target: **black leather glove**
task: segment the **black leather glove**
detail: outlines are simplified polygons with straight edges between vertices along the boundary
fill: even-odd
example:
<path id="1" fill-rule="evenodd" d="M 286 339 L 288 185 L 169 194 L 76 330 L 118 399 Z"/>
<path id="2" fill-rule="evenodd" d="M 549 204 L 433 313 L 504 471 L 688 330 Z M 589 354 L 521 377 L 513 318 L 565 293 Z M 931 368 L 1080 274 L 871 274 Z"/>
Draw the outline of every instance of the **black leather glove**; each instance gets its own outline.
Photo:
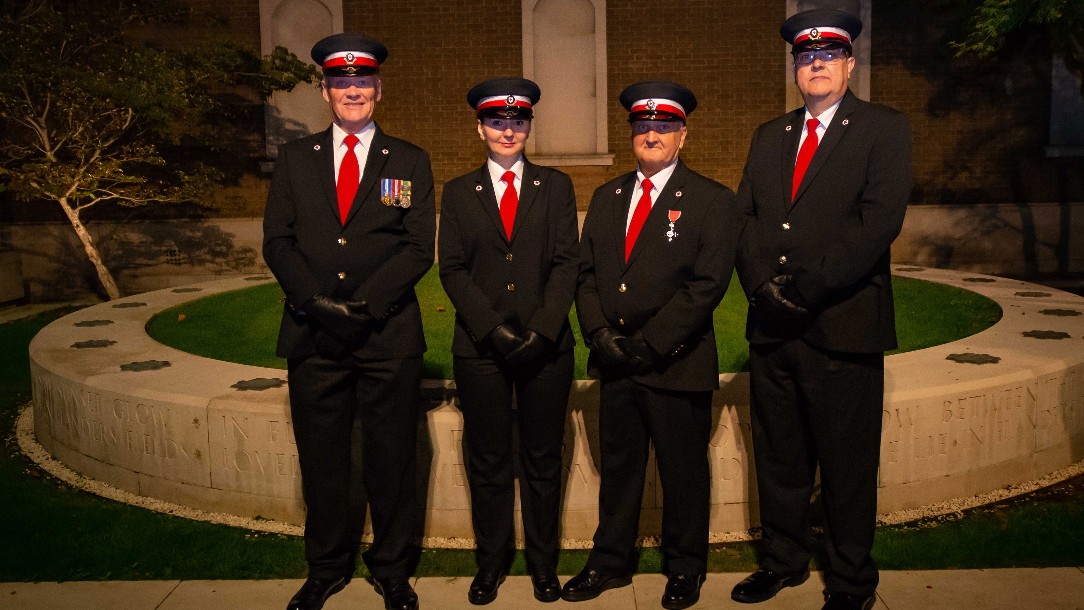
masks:
<path id="1" fill-rule="evenodd" d="M 373 317 L 368 312 L 368 304 L 364 301 L 338 299 L 317 293 L 302 308 L 305 313 L 312 316 L 322 328 L 344 342 L 349 346 L 358 341 L 362 335 L 373 322 Z"/>
<path id="2" fill-rule="evenodd" d="M 603 364 L 609 366 L 617 366 L 622 365 L 629 359 L 629 355 L 623 350 L 620 343 L 627 338 L 612 327 L 604 327 L 595 331 L 591 336 L 591 347 L 596 353 Z"/>
<path id="3" fill-rule="evenodd" d="M 524 340 L 516 334 L 508 324 L 500 324 L 490 332 L 487 336 L 488 341 L 494 349 L 502 358 L 506 358 L 523 344 Z"/>
<path id="4" fill-rule="evenodd" d="M 754 293 L 753 305 L 772 321 L 779 322 L 801 320 L 809 316 L 809 310 L 800 303 L 793 285 L 793 277 L 789 275 L 779 275 L 761 285 Z"/>
<path id="5" fill-rule="evenodd" d="M 506 360 L 509 364 L 524 365 L 531 364 L 542 356 L 546 350 L 549 340 L 532 330 L 527 330 L 523 340 L 520 346 L 507 355 Z"/>
<path id="6" fill-rule="evenodd" d="M 633 335 L 619 343 L 620 345 L 627 354 L 629 358 L 625 365 L 629 375 L 638 375 L 646 373 L 651 370 L 658 359 L 658 355 L 655 351 L 646 341 L 641 332 L 637 332 Z"/>

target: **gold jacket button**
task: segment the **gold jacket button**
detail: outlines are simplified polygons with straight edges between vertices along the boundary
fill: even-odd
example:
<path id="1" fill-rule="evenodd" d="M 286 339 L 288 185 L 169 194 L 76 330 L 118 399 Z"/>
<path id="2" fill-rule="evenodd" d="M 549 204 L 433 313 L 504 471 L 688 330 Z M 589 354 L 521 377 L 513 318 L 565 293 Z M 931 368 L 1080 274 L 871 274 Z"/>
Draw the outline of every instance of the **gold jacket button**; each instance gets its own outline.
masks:
<path id="1" fill-rule="evenodd" d="M 625 322 L 623 318 L 619 318 L 618 321 L 618 325 L 620 326 L 624 326 L 625 324 Z"/>
<path id="2" fill-rule="evenodd" d="M 507 253 L 505 257 L 505 260 L 511 262 L 513 259 L 513 254 L 511 253 Z"/>
<path id="3" fill-rule="evenodd" d="M 337 243 L 342 246 L 344 246 L 347 244 L 347 240 L 344 238 L 340 237 L 339 239 L 338 237 Z"/>
<path id="4" fill-rule="evenodd" d="M 782 229 L 785 230 L 789 230 L 791 229 L 791 225 L 789 222 L 786 222 L 782 223 Z"/>
<path id="5" fill-rule="evenodd" d="M 618 290 L 620 291 L 619 292 L 623 293 L 627 291 L 627 287 L 626 284 L 622 283 L 621 285 L 620 283 Z"/>
<path id="6" fill-rule="evenodd" d="M 785 255 L 778 257 L 778 263 L 782 265 L 786 263 L 788 259 Z"/>
<path id="7" fill-rule="evenodd" d="M 337 275 L 338 279 L 343 280 L 346 278 L 346 273 L 344 272 L 339 272 Z"/>
<path id="8" fill-rule="evenodd" d="M 512 292 L 516 291 L 516 287 L 514 283 L 508 283 L 506 287 L 507 291 Z"/>

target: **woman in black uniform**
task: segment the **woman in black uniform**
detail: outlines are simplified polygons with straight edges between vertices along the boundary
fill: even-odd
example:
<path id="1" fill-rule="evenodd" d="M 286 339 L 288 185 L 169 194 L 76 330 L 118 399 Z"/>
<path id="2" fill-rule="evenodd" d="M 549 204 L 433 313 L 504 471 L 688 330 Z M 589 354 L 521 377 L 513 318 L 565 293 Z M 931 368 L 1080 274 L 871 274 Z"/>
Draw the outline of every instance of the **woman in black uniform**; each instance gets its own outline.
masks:
<path id="1" fill-rule="evenodd" d="M 573 372 L 573 336 L 568 319 L 578 275 L 576 207 L 571 179 L 564 173 L 528 162 L 523 151 L 531 130 L 532 108 L 541 97 L 537 84 L 522 78 L 489 79 L 471 89 L 467 97 L 478 118 L 477 130 L 489 153 L 482 167 L 448 182 L 443 188 L 438 246 L 441 281 L 457 312 L 453 342 L 454 374 L 464 421 L 464 438 L 479 569 L 467 596 L 472 604 L 486 604 L 495 599 L 514 551 L 514 463 L 518 456 L 521 469 L 520 490 L 527 562 L 537 600 L 549 602 L 560 598 L 560 584 L 556 576 L 564 424 Z M 519 453 L 513 454 L 513 424 L 519 431 Z"/>

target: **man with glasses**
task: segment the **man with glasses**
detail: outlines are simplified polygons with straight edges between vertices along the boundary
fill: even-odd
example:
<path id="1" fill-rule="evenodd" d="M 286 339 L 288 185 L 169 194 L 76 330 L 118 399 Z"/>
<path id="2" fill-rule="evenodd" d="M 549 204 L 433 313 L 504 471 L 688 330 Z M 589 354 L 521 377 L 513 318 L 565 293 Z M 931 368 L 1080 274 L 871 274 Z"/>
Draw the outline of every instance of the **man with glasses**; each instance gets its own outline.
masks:
<path id="1" fill-rule="evenodd" d="M 621 93 L 620 101 L 629 112 L 632 145 L 638 168 L 596 189 L 583 225 L 576 306 L 581 330 L 590 348 L 588 373 L 600 381 L 600 472 L 599 523 L 585 568 L 566 583 L 561 596 L 567 601 L 589 601 L 608 589 L 628 585 L 639 560 L 636 543 L 650 444 L 654 449 L 663 492 L 662 547 L 668 581 L 661 602 L 664 608 L 679 609 L 695 605 L 705 578 L 708 541 L 710 473 L 707 455 L 711 426 L 711 397 L 718 384 L 718 363 L 712 316 L 730 281 L 738 231 L 733 191 L 687 168 L 678 158 L 687 136 L 686 117 L 697 107 L 694 93 L 675 83 L 654 81 L 632 84 Z"/>
<path id="2" fill-rule="evenodd" d="M 276 354 L 287 359 L 291 418 L 296 440 L 306 506 L 305 553 L 309 568 L 308 579 L 287 606 L 288 610 L 320 610 L 328 597 L 344 588 L 354 575 L 368 500 L 374 541 L 362 556 L 387 610 L 416 609 L 418 600 L 408 580 L 415 553 L 415 473 L 422 355 L 426 348 L 414 286 L 433 264 L 435 229 L 433 178 L 428 154 L 416 146 L 385 134 L 372 119 L 381 95 L 380 66 L 389 54 L 382 43 L 360 34 L 336 34 L 317 42 L 310 55 L 323 68 L 322 93 L 333 118 L 328 130 L 280 146 L 266 205 L 263 255 L 286 295 Z"/>
<path id="3" fill-rule="evenodd" d="M 805 582 L 812 553 L 810 502 L 820 467 L 820 502 L 824 515 L 826 609 L 869 609 L 874 602 L 879 573 L 870 555 L 874 537 L 883 391 L 883 352 L 896 347 L 889 248 L 901 228 L 911 187 L 911 138 L 907 118 L 892 109 L 858 100 L 847 88 L 854 62 L 851 43 L 863 27 L 858 17 L 836 10 L 809 10 L 785 20 L 780 35 L 793 46 L 794 78 L 806 105 L 760 126 L 755 132 L 737 196 L 744 223 L 738 257 L 738 275 L 750 302 L 746 333 L 750 343 L 751 423 L 763 538 L 759 569 L 732 589 L 732 599 L 747 603 L 766 601 L 782 589 Z"/>

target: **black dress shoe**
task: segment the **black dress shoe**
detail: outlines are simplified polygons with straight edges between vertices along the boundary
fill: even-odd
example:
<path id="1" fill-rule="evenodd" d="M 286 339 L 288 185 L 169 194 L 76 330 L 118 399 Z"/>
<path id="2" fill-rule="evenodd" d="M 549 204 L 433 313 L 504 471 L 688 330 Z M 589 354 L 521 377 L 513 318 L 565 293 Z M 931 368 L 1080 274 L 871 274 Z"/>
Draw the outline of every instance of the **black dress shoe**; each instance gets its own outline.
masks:
<path id="1" fill-rule="evenodd" d="M 312 578 L 308 578 L 299 590 L 288 603 L 287 610 L 319 610 L 323 607 L 326 600 L 332 595 L 342 590 L 349 581 L 345 576 L 340 578 L 327 580 Z"/>
<path id="2" fill-rule="evenodd" d="M 630 585 L 632 581 L 631 575 L 615 575 L 603 573 L 594 569 L 586 568 L 565 583 L 560 596 L 566 601 L 583 601 L 593 599 L 597 597 L 606 590 Z"/>
<path id="3" fill-rule="evenodd" d="M 696 575 L 674 574 L 669 576 L 661 601 L 661 605 L 668 610 L 682 610 L 693 605 L 700 599 L 700 589 L 707 576 L 701 573 Z"/>
<path id="4" fill-rule="evenodd" d="M 821 610 L 870 610 L 874 605 L 876 598 L 874 594 L 867 595 L 869 596 L 847 593 L 838 592 L 834 593 L 826 593 L 826 602 Z"/>
<path id="5" fill-rule="evenodd" d="M 782 588 L 797 586 L 805 582 L 810 577 L 807 569 L 797 574 L 788 575 L 780 574 L 764 569 L 759 569 L 734 587 L 731 596 L 733 600 L 744 603 L 756 603 L 768 600 L 776 595 Z"/>
<path id="6" fill-rule="evenodd" d="M 385 579 L 371 578 L 367 579 L 374 587 L 377 592 L 383 596 L 385 610 L 418 610 L 418 598 L 406 577 Z"/>
<path id="7" fill-rule="evenodd" d="M 489 603 L 496 599 L 500 584 L 504 582 L 506 576 L 503 572 L 496 570 L 480 570 L 476 575 L 470 586 L 468 594 L 468 601 L 475 605 L 484 605 Z"/>
<path id="8" fill-rule="evenodd" d="M 531 579 L 533 587 L 534 596 L 538 601 L 545 602 L 553 602 L 561 598 L 561 586 L 556 573 L 554 570 L 537 570 L 531 572 Z"/>

